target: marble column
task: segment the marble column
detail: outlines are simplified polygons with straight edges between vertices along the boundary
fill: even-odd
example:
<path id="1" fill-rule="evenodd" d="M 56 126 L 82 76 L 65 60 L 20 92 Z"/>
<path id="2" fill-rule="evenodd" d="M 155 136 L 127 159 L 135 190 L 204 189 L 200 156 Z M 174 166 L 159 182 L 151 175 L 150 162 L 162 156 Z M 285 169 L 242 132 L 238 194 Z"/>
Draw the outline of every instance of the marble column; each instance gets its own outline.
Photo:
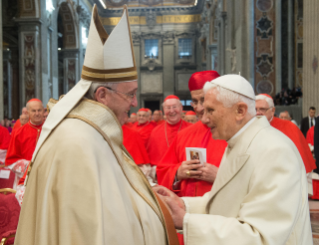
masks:
<path id="1" fill-rule="evenodd" d="M 7 50 L 3 51 L 3 102 L 4 116 L 8 118 L 12 118 L 12 75 L 11 58 L 11 54 L 10 50 Z"/>
<path id="2" fill-rule="evenodd" d="M 17 19 L 19 26 L 19 65 L 20 95 L 20 108 L 24 107 L 27 101 L 35 97 L 41 98 L 42 93 L 41 88 L 41 75 L 40 68 L 41 46 L 39 42 L 39 33 L 40 27 L 42 23 L 39 19 L 29 19 Z"/>
<path id="3" fill-rule="evenodd" d="M 313 106 L 319 109 L 319 68 L 319 42 L 318 44 L 319 36 L 319 31 L 318 27 L 319 23 L 319 0 L 308 0 L 304 1 L 303 28 L 303 103 L 302 108 L 304 118 L 306 116 L 310 106 Z"/>
<path id="4" fill-rule="evenodd" d="M 78 63 L 79 59 L 78 58 L 79 53 L 79 49 L 65 49 L 61 50 L 61 55 L 63 55 L 63 72 L 64 76 L 63 80 L 64 82 L 63 89 L 63 93 L 65 94 L 74 87 L 74 85 L 78 82 L 79 78 Z"/>
<path id="5" fill-rule="evenodd" d="M 174 48 L 175 39 L 173 33 L 169 33 L 164 35 L 163 40 L 163 98 L 171 94 L 174 94 L 174 75 L 175 77 L 174 70 L 174 53 L 175 55 Z"/>
<path id="6" fill-rule="evenodd" d="M 292 89 L 294 85 L 294 16 L 293 11 L 294 1 L 290 0 L 289 2 L 288 0 L 288 88 Z"/>
<path id="7" fill-rule="evenodd" d="M 282 19 L 280 18 L 282 11 L 282 1 L 276 1 L 276 7 L 275 5 L 276 11 L 276 16 L 277 16 L 275 24 L 276 26 L 276 41 L 275 39 L 276 47 L 276 55 L 277 53 L 276 61 L 277 59 L 275 70 L 276 68 L 276 77 L 275 90 L 276 94 L 280 92 L 282 88 L 282 41 L 281 36 L 282 38 Z"/>
<path id="8" fill-rule="evenodd" d="M 0 90 L 3 95 L 3 44 L 2 33 L 3 29 L 2 24 L 2 14 L 1 14 L 0 18 Z M 0 99 L 0 119 L 2 119 L 4 115 L 4 109 L 3 100 Z M 2 13 L 2 1 L 0 1 L 0 14 L 1 12 Z"/>

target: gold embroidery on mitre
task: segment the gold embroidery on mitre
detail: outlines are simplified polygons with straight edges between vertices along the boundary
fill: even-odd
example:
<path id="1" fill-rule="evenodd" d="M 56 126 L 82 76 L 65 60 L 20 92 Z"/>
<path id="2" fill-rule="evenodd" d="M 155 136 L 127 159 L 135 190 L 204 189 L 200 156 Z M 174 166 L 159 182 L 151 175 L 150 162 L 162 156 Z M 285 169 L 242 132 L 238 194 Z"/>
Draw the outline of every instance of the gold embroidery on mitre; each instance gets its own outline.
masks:
<path id="1" fill-rule="evenodd" d="M 113 78 L 125 78 L 135 76 L 137 76 L 137 71 L 127 72 L 122 73 L 108 74 L 102 74 L 85 71 L 83 68 L 82 73 L 82 74 L 89 77 L 98 78 L 102 78 L 106 79 Z"/>

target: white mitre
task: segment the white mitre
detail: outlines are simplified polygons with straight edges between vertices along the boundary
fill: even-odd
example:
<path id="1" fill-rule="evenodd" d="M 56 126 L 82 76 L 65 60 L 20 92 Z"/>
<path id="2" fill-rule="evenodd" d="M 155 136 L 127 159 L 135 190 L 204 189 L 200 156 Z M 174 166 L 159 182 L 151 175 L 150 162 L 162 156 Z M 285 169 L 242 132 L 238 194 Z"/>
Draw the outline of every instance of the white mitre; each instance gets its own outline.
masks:
<path id="1" fill-rule="evenodd" d="M 228 90 L 246 97 L 250 99 L 255 100 L 255 95 L 254 90 L 249 82 L 243 77 L 239 75 L 235 75 L 233 74 L 231 75 L 227 75 L 221 76 L 211 81 L 206 83 L 204 86 L 204 91 L 206 92 L 212 88 L 216 86 L 219 86 L 223 88 Z"/>
<path id="2" fill-rule="evenodd" d="M 127 6 L 125 5 L 122 17 L 117 26 L 113 30 L 109 37 L 103 26 L 99 17 L 96 5 L 94 5 L 89 32 L 85 58 L 81 78 L 91 81 L 104 82 L 115 82 L 132 81 L 137 80 L 137 73 L 133 49 Z"/>
<path id="3" fill-rule="evenodd" d="M 114 82 L 137 81 L 137 75 L 130 28 L 127 8 L 125 5 L 122 17 L 118 24 L 114 29 L 110 35 L 107 34 L 98 15 L 97 7 L 94 5 L 92 13 L 91 23 L 89 33 L 87 46 L 82 74 L 82 78 L 51 110 L 42 128 L 42 131 L 32 158 L 32 162 L 33 162 L 42 144 L 54 129 L 68 114 L 78 103 L 85 95 L 93 82 Z"/>

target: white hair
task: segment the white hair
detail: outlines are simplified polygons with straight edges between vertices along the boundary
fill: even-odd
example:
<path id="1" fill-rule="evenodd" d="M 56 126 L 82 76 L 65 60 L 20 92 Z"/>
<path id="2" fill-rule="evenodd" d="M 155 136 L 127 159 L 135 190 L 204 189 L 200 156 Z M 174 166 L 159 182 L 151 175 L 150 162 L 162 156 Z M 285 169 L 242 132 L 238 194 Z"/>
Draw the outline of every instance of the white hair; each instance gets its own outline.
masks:
<path id="1" fill-rule="evenodd" d="M 182 106 L 182 104 L 180 100 L 178 99 L 167 99 L 170 100 L 174 100 L 178 101 L 181 106 Z M 166 102 L 165 100 L 162 104 L 163 108 L 165 106 L 165 102 Z"/>
<path id="2" fill-rule="evenodd" d="M 264 95 L 257 95 L 255 98 L 256 101 L 260 100 L 264 100 L 269 104 L 267 105 L 271 108 L 275 106 L 274 105 L 273 99 L 270 98 Z"/>
<path id="3" fill-rule="evenodd" d="M 246 104 L 248 108 L 247 113 L 252 116 L 256 115 L 255 105 L 255 101 L 249 98 L 234 92 L 221 87 L 221 86 L 215 84 L 207 83 L 206 83 L 203 89 L 204 89 L 204 93 L 206 94 L 209 90 L 214 89 L 214 93 L 217 95 L 216 98 L 219 101 L 223 103 L 224 107 L 229 108 L 233 106 L 235 104 L 239 102 L 242 102 Z"/>

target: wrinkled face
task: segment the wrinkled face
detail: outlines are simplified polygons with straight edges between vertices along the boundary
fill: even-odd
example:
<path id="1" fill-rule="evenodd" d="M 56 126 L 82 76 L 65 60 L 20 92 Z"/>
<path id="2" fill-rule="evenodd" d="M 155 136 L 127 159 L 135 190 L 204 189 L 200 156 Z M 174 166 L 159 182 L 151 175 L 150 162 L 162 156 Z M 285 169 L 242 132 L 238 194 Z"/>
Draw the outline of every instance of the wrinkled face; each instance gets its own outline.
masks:
<path id="1" fill-rule="evenodd" d="M 144 111 L 139 111 L 137 114 L 137 120 L 139 125 L 148 122 L 149 113 Z"/>
<path id="2" fill-rule="evenodd" d="M 109 95 L 107 99 L 107 106 L 111 109 L 118 119 L 121 125 L 125 124 L 125 122 L 128 116 L 128 113 L 131 107 L 136 107 L 137 105 L 136 92 L 138 87 L 137 82 L 138 81 L 134 81 L 130 82 L 120 83 L 109 93 Z"/>
<path id="3" fill-rule="evenodd" d="M 192 101 L 192 106 L 199 120 L 201 120 L 204 113 L 204 105 L 203 107 L 204 99 L 204 92 L 201 88 L 201 90 L 196 90 L 189 92 L 191 93 Z"/>
<path id="4" fill-rule="evenodd" d="M 156 120 L 156 122 L 161 120 L 161 115 L 160 111 L 156 110 L 155 112 L 154 110 L 153 116 L 155 122 Z"/>
<path id="5" fill-rule="evenodd" d="M 177 123 L 181 120 L 182 106 L 179 100 L 175 99 L 169 99 L 167 100 L 166 100 L 163 107 L 165 116 L 168 123 L 173 125 Z"/>
<path id="6" fill-rule="evenodd" d="M 258 116 L 262 116 L 262 115 L 266 116 L 267 120 L 270 121 L 273 117 L 275 112 L 275 108 L 270 108 L 266 100 L 257 100 L 256 103 L 255 107 L 256 109 L 256 115 Z"/>
<path id="7" fill-rule="evenodd" d="M 137 119 L 137 118 L 136 114 L 131 114 L 130 117 L 130 122 L 135 123 Z"/>
<path id="8" fill-rule="evenodd" d="M 309 111 L 309 115 L 311 118 L 315 117 L 315 112 L 317 111 L 310 109 Z"/>
<path id="9" fill-rule="evenodd" d="M 193 115 L 186 115 L 184 120 L 187 122 L 192 123 L 193 123 L 193 124 L 197 122 L 197 116 Z"/>
<path id="10" fill-rule="evenodd" d="M 33 124 L 38 125 L 42 124 L 44 120 L 44 109 L 42 103 L 37 101 L 33 101 L 28 103 L 28 112 L 30 120 Z"/>
<path id="11" fill-rule="evenodd" d="M 48 111 L 47 108 L 44 108 L 44 119 L 45 121 L 48 115 Z"/>
<path id="12" fill-rule="evenodd" d="M 20 121 L 22 127 L 24 125 L 28 122 L 29 118 L 29 117 L 25 115 L 21 115 L 20 117 Z"/>
<path id="13" fill-rule="evenodd" d="M 289 120 L 290 122 L 290 117 L 288 113 L 286 112 L 282 112 L 279 114 L 279 118 L 283 120 Z"/>
<path id="14" fill-rule="evenodd" d="M 236 104 L 229 108 L 224 107 L 223 103 L 217 100 L 216 95 L 214 92 L 215 88 L 207 92 L 205 96 L 205 100 L 204 104 L 205 112 L 201 121 L 211 128 L 212 137 L 215 139 L 228 140 L 235 134 L 234 130 L 236 125 Z"/>

